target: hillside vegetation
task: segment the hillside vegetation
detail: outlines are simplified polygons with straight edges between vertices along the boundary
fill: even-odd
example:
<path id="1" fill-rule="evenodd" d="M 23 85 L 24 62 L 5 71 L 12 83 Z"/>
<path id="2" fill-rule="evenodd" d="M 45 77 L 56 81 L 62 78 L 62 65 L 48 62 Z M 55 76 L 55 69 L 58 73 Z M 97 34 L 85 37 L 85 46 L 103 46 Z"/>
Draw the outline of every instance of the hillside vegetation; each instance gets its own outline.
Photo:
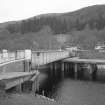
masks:
<path id="1" fill-rule="evenodd" d="M 56 36 L 63 34 L 64 38 L 65 36 L 67 40 L 64 42 L 63 42 L 65 45 L 69 43 L 71 45 L 77 45 L 82 47 L 86 49 L 93 49 L 95 45 L 99 42 L 104 42 L 105 38 L 105 5 L 94 5 L 96 6 L 92 6 L 81 9 L 80 10 L 68 13 L 56 14 L 45 14 L 33 17 L 29 19 L 15 22 L 11 22 L 5 23 L 0 25 L 0 46 L 1 48 L 18 49 L 32 48 L 37 49 L 53 49 L 60 48 L 61 42 L 60 42 L 58 41 Z"/>

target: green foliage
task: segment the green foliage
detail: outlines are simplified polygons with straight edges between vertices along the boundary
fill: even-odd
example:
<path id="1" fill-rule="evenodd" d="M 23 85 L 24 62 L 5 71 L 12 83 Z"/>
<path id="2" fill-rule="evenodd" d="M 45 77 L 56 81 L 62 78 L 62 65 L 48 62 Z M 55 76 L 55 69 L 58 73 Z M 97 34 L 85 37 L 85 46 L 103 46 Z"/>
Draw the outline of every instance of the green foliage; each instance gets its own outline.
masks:
<path id="1" fill-rule="evenodd" d="M 37 32 L 41 30 L 43 26 L 48 25 L 53 30 L 54 34 L 58 34 L 62 33 L 63 34 L 69 32 L 73 30 L 82 30 L 87 26 L 85 25 L 89 25 L 90 30 L 91 29 L 95 29 L 100 30 L 104 28 L 105 26 L 105 11 L 102 10 L 105 9 L 105 6 L 102 6 L 102 8 L 99 6 L 94 6 L 92 7 L 88 7 L 84 9 L 82 9 L 72 13 L 63 14 L 59 16 L 58 14 L 58 16 L 54 15 L 56 16 L 51 16 L 49 15 L 44 17 L 44 15 L 43 15 L 39 17 L 35 17 L 31 19 L 21 21 L 21 23 L 19 24 L 16 23 L 8 25 L 7 28 L 7 30 L 11 33 L 21 32 L 22 33 L 33 32 Z"/>
<path id="2" fill-rule="evenodd" d="M 35 47 L 46 48 L 54 48 L 54 46 L 58 47 L 56 41 L 57 40 L 52 38 L 54 35 L 54 37 L 59 34 L 68 34 L 70 37 L 68 42 L 66 43 L 72 43 L 72 44 L 81 46 L 86 49 L 90 49 L 94 48 L 95 44 L 97 44 L 97 42 L 105 41 L 105 5 L 100 5 L 98 6 L 93 6 L 85 8 L 82 9 L 71 13 L 57 14 L 53 14 L 37 16 L 26 20 L 18 21 L 20 22 L 15 22 L 11 24 L 11 22 L 6 25 L 5 24 L 4 30 L 6 30 L 6 32 L 0 32 L 0 47 L 3 48 L 4 48 L 4 43 L 6 48 L 11 45 L 14 45 L 19 46 L 15 48 L 29 48 L 34 46 L 35 49 Z M 51 35 L 50 37 L 48 36 Z M 10 40 L 13 39 L 12 41 Z M 6 33 L 7 31 L 7 35 Z M 33 43 L 34 41 L 34 45 Z M 31 34 L 32 33 L 34 34 Z M 50 44 L 47 44 L 48 43 Z"/>

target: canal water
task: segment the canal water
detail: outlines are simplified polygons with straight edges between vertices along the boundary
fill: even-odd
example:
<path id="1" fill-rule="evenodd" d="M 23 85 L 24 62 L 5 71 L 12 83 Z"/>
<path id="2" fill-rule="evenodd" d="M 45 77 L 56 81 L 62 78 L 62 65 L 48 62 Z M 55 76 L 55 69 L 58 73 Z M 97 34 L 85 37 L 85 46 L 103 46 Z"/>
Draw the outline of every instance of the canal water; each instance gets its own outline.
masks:
<path id="1" fill-rule="evenodd" d="M 88 76 L 81 79 L 81 78 L 76 79 L 69 73 L 64 74 L 59 68 L 56 73 L 51 73 L 51 71 L 50 69 L 46 70 L 48 69 L 44 70 L 40 70 L 39 83 L 40 88 L 39 90 L 39 94 L 45 95 L 45 96 L 53 99 L 60 103 L 61 103 L 65 105 L 104 105 L 105 103 L 105 74 L 104 70 L 100 71 L 98 71 L 97 76 L 97 80 L 95 81 L 91 81 L 88 77 Z"/>

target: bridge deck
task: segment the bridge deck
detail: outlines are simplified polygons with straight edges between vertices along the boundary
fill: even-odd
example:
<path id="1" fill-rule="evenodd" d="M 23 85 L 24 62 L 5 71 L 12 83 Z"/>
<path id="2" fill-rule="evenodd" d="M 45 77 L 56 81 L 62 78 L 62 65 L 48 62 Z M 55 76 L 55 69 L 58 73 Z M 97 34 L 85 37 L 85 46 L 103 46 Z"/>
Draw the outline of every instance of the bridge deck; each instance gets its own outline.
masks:
<path id="1" fill-rule="evenodd" d="M 35 72 L 15 72 L 3 73 L 0 74 L 0 80 L 4 80 L 16 78 L 27 76 L 32 75 L 37 73 L 37 71 Z"/>
<path id="2" fill-rule="evenodd" d="M 5 87 L 5 90 L 9 89 L 18 85 L 26 81 L 31 81 L 31 80 L 34 76 L 34 79 L 38 76 L 39 72 L 37 71 L 33 71 L 35 72 L 15 72 L 5 73 L 1 73 L 0 76 L 0 84 L 4 84 L 5 85 L 4 89 Z"/>
<path id="3" fill-rule="evenodd" d="M 67 62 L 82 63 L 86 63 L 99 64 L 105 64 L 105 60 L 99 59 L 85 59 L 73 58 L 69 58 L 62 61 Z"/>

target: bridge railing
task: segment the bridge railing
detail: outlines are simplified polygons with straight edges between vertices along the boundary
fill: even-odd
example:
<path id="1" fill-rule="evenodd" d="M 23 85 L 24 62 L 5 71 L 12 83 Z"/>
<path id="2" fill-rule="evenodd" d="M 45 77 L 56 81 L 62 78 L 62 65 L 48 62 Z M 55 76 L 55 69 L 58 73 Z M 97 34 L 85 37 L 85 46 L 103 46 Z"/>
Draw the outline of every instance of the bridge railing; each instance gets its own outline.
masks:
<path id="1" fill-rule="evenodd" d="M 34 65 L 38 66 L 39 65 L 49 64 L 48 63 L 52 62 L 65 58 L 70 57 L 70 51 L 64 50 L 59 51 L 59 50 L 44 51 L 33 51 L 26 49 L 28 50 L 18 50 L 14 52 L 4 51 L 0 53 L 0 64 L 13 61 L 18 60 L 22 60 L 23 59 L 28 60 L 26 59 L 30 60 L 28 59 L 32 60 L 32 67 Z"/>
<path id="2" fill-rule="evenodd" d="M 39 51 L 39 52 L 37 51 L 33 51 L 32 54 L 32 62 L 33 66 L 37 66 L 46 64 L 52 62 L 65 58 L 70 56 L 70 52 L 66 50 L 60 50 L 62 51 L 54 50 L 56 51 L 52 50 L 54 51 Z"/>
<path id="3" fill-rule="evenodd" d="M 27 50 L 17 50 L 19 51 L 12 52 L 8 51 L 4 51 L 0 53 L 0 64 L 12 61 L 16 60 L 27 59 L 27 55 L 26 57 L 27 53 Z M 31 52 L 29 53 L 30 55 L 28 56 L 31 56 Z M 31 60 L 31 57 L 30 58 Z"/>

